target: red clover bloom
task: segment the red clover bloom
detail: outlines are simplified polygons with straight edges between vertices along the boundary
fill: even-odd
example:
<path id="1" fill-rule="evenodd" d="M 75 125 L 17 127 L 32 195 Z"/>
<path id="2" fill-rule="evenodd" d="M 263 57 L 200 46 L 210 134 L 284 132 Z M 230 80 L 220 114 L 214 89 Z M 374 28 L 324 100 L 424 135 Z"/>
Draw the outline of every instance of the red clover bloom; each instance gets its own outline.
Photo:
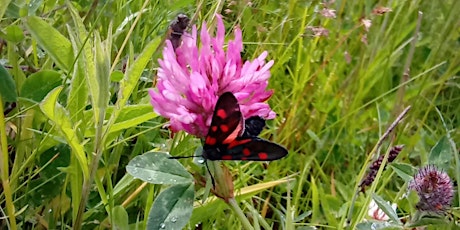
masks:
<path id="1" fill-rule="evenodd" d="M 439 212 L 444 210 L 450 206 L 453 196 L 453 185 L 451 180 L 447 173 L 443 171 L 439 170 L 433 165 L 429 165 L 420 169 L 412 181 L 410 181 L 408 188 L 416 191 L 420 199 L 417 205 L 417 209 L 422 211 L 426 211 Z"/>
<path id="2" fill-rule="evenodd" d="M 217 28 L 215 38 L 209 33 L 206 23 L 203 23 L 198 40 L 197 30 L 194 25 L 190 34 L 184 33 L 182 37 L 182 44 L 174 50 L 170 41 L 166 41 L 166 45 L 163 51 L 163 59 L 159 60 L 157 90 L 151 89 L 149 92 L 155 112 L 169 119 L 171 130 L 176 131 L 182 130 L 201 138 L 206 137 L 211 121 L 213 110 L 219 96 L 225 92 L 232 92 L 238 100 L 244 118 L 259 116 L 264 119 L 273 119 L 276 115 L 265 101 L 272 95 L 272 91 L 266 89 L 270 75 L 269 70 L 273 64 L 273 60 L 265 62 L 268 52 L 264 52 L 255 60 L 243 62 L 240 54 L 243 48 L 242 41 L 242 32 L 238 27 L 234 31 L 234 40 L 227 41 L 227 49 L 224 51 L 224 43 L 225 29 L 221 16 L 217 15 Z"/>

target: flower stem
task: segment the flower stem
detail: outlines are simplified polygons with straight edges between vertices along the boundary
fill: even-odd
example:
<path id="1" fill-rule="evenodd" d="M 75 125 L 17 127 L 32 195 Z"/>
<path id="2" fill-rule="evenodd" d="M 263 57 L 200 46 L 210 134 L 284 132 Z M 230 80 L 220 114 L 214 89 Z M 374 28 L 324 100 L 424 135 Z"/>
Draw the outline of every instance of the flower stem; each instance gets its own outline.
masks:
<path id="1" fill-rule="evenodd" d="M 1 148 L 0 151 L 1 155 L 0 160 L 0 169 L 1 177 L 5 200 L 7 213 L 10 220 L 5 222 L 9 223 L 9 228 L 15 230 L 17 229 L 16 221 L 15 216 L 15 209 L 12 198 L 12 194 L 10 186 L 9 175 L 9 165 L 8 167 L 9 157 L 7 144 L 6 129 L 5 124 L 6 124 L 3 112 L 3 101 L 0 95 L 0 144 Z"/>
<path id="2" fill-rule="evenodd" d="M 420 220 L 421 216 L 422 213 L 418 210 L 417 210 L 414 215 L 413 215 L 411 219 L 411 223 L 415 223 Z"/>
<path id="3" fill-rule="evenodd" d="M 234 197 L 233 197 L 229 199 L 228 200 L 228 204 L 232 209 L 237 216 L 240 221 L 244 227 L 244 228 L 248 230 L 252 230 L 254 229 L 249 221 L 241 209 L 238 205 Z"/>

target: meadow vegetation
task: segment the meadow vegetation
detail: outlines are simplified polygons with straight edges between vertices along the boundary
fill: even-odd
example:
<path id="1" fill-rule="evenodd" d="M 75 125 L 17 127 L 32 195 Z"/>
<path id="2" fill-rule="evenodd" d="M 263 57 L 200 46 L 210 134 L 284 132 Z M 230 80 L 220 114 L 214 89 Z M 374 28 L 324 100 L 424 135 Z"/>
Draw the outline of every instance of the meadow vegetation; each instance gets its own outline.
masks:
<path id="1" fill-rule="evenodd" d="M 145 229 L 147 225 L 167 229 L 251 229 L 371 229 L 411 229 L 415 226 L 424 226 L 428 229 L 459 229 L 459 194 L 455 192 L 451 204 L 429 207 L 417 204 L 419 197 L 407 188 L 417 170 L 427 165 L 434 165 L 452 179 L 454 191 L 460 178 L 459 148 L 460 58 L 460 1 L 271 1 L 265 0 L 247 1 L 163 1 L 157 0 L 135 1 L 3 1 L 0 5 L 0 125 L 1 229 Z M 233 39 L 233 28 L 241 28 L 244 48 L 242 54 L 243 60 L 253 60 L 267 50 L 267 60 L 274 60 L 268 87 L 275 92 L 268 102 L 278 116 L 268 121 L 261 137 L 285 146 L 290 152 L 285 158 L 271 162 L 227 161 L 223 163 L 233 179 L 235 200 L 230 202 L 215 196 L 206 170 L 198 159 L 167 160 L 165 152 L 175 156 L 192 156 L 201 145 L 200 140 L 183 132 L 173 133 L 167 127 L 168 120 L 153 112 L 148 90 L 153 87 L 169 24 L 180 12 L 188 15 L 199 28 L 203 21 L 215 27 L 217 14 L 222 15 L 226 31 L 226 40 Z M 126 169 L 158 160 L 180 171 L 177 175 L 188 183 L 171 185 L 163 178 L 149 183 L 148 178 Z M 382 209 L 386 220 L 377 220 L 368 214 L 371 201 Z M 174 208 L 158 211 L 172 200 L 180 203 L 184 215 L 170 216 Z M 373 181 L 367 186 L 359 186 L 373 165 Z M 402 145 L 401 150 L 392 158 L 391 150 Z M 178 199 L 180 191 L 191 199 Z M 222 162 L 213 162 L 210 167 L 218 166 Z M 150 209 L 158 210 L 149 218 Z M 177 193 L 161 193 L 168 189 Z M 382 164 L 373 164 L 377 158 Z"/>

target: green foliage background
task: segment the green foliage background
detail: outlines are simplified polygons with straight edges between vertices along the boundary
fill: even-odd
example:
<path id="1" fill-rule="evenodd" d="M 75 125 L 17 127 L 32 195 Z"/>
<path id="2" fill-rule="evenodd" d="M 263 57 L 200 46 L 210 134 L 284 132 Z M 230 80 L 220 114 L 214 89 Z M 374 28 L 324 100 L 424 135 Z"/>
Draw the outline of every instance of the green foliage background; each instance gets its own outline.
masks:
<path id="1" fill-rule="evenodd" d="M 374 192 L 385 200 L 398 204 L 398 217 L 406 221 L 415 211 L 410 199 L 401 199 L 406 191 L 408 176 L 420 166 L 435 162 L 457 182 L 460 177 L 460 165 L 458 160 L 460 83 L 458 75 L 460 68 L 460 2 L 455 0 L 441 1 L 214 1 L 59 1 L 3 1 L 0 5 L 0 74 L 2 114 L 0 118 L 1 145 L 2 149 L 0 202 L 4 215 L 16 217 L 2 220 L 1 228 L 24 229 L 65 229 L 70 227 L 88 229 L 118 228 L 143 229 L 153 200 L 169 186 L 148 184 L 134 178 L 125 171 L 128 161 L 151 150 L 169 152 L 173 155 L 192 155 L 200 141 L 181 133 L 172 137 L 164 127 L 166 120 L 153 113 L 146 90 L 152 87 L 164 36 L 171 20 L 180 12 L 195 16 L 197 26 L 205 20 L 213 24 L 216 12 L 222 14 L 228 32 L 237 25 L 243 30 L 244 59 L 253 59 L 266 50 L 275 63 L 271 70 L 270 86 L 275 92 L 269 103 L 278 116 L 261 135 L 290 149 L 288 157 L 268 165 L 251 162 L 225 162 L 232 173 L 240 207 L 253 222 L 255 228 L 292 229 L 305 229 L 309 226 L 343 229 L 350 215 L 352 228 L 367 218 L 367 205 Z M 241 229 L 241 222 L 221 200 L 208 200 L 202 205 L 203 194 L 197 189 L 195 208 L 186 229 Z M 398 144 L 406 145 L 393 165 L 378 175 L 372 187 L 352 200 L 371 160 Z M 376 144 L 393 121 L 409 105 L 409 113 L 380 146 Z M 432 226 L 449 228 L 458 218 L 458 196 L 457 192 L 448 219 Z M 191 160 L 183 160 L 183 164 L 193 172 L 201 171 Z M 323 16 L 326 9 L 335 9 L 335 17 Z M 266 183 L 286 178 L 291 178 L 265 188 Z M 387 7 L 392 10 L 380 15 L 374 10 Z M 317 35 L 318 28 L 328 35 Z"/>

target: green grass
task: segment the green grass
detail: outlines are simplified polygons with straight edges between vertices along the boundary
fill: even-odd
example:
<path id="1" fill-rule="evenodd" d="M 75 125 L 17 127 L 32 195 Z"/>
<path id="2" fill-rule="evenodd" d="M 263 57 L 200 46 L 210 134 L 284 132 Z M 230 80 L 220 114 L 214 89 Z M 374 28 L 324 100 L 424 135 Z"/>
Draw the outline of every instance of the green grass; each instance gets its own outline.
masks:
<path id="1" fill-rule="evenodd" d="M 343 229 L 349 216 L 352 230 L 367 219 L 368 204 L 373 194 L 398 205 L 397 217 L 409 223 L 416 215 L 415 202 L 411 195 L 405 197 L 408 179 L 416 169 L 428 164 L 434 164 L 446 171 L 454 181 L 460 180 L 460 164 L 458 155 L 460 102 L 460 35 L 458 14 L 460 5 L 459 1 L 337 1 L 328 5 L 319 1 L 251 1 L 220 2 L 194 1 L 153 1 L 148 2 L 136 1 L 101 1 L 94 7 L 90 1 L 37 1 L 30 4 L 15 2 L 0 5 L 0 48 L 1 62 L 15 84 L 1 71 L 0 89 L 2 110 L 6 111 L 14 100 L 18 105 L 4 117 L 0 114 L 1 174 L 2 184 L 0 202 L 4 215 L 16 217 L 1 220 L 1 228 L 20 229 L 101 229 L 114 227 L 136 229 L 144 229 L 152 203 L 170 186 L 145 183 L 127 174 L 126 167 L 133 158 L 152 150 L 169 152 L 173 155 L 192 155 L 200 141 L 181 132 L 172 138 L 163 126 L 167 121 L 153 113 L 147 92 L 152 86 L 161 53 L 161 43 L 170 22 L 180 12 L 197 16 L 196 24 L 213 19 L 215 12 L 223 15 L 228 38 L 232 38 L 231 28 L 238 25 L 243 31 L 244 59 L 253 59 L 266 50 L 275 63 L 271 70 L 270 86 L 275 92 L 269 103 L 278 116 L 260 136 L 288 147 L 290 155 L 268 165 L 252 162 L 225 162 L 233 178 L 237 203 L 232 206 L 210 195 L 206 202 L 203 188 L 196 186 L 195 205 L 192 216 L 185 228 L 192 229 L 199 225 L 204 229 L 241 229 L 244 225 L 237 209 L 244 214 L 255 229 L 306 229 L 310 226 L 327 229 Z M 395 161 L 377 174 L 376 181 L 362 193 L 357 194 L 358 187 L 371 162 L 394 146 L 406 145 Z M 430 229 L 452 229 L 459 217 L 458 206 L 460 196 L 456 192 L 452 206 L 446 215 L 430 220 Z M 409 105 L 411 110 L 381 144 L 377 144 L 397 116 Z M 180 160 L 189 172 L 197 174 L 206 172 L 188 160 Z M 311 27 L 321 27 L 328 30 L 328 36 L 314 36 Z M 336 18 L 328 18 L 319 13 L 326 7 L 336 10 Z M 393 11 L 380 15 L 371 13 L 378 6 L 388 6 Z M 368 32 L 362 24 L 364 18 L 372 21 Z"/>

